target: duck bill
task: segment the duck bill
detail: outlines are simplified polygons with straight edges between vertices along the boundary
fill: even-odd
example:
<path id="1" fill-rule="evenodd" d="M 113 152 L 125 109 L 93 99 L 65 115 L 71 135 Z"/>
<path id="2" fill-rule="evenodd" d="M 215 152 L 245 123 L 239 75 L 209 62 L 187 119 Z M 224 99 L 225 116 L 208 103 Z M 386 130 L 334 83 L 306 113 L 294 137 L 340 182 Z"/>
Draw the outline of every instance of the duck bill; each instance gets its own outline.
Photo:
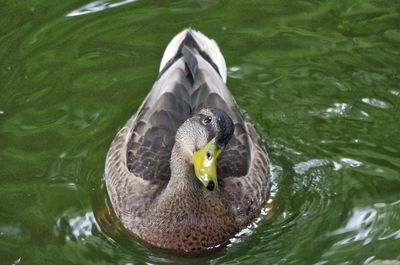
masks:
<path id="1" fill-rule="evenodd" d="M 223 150 L 223 148 L 219 149 L 218 150 L 215 138 L 213 138 L 208 144 L 194 153 L 194 165 L 196 177 L 199 179 L 208 190 L 214 190 L 218 189 L 217 166 L 217 159 L 220 154 Z"/>

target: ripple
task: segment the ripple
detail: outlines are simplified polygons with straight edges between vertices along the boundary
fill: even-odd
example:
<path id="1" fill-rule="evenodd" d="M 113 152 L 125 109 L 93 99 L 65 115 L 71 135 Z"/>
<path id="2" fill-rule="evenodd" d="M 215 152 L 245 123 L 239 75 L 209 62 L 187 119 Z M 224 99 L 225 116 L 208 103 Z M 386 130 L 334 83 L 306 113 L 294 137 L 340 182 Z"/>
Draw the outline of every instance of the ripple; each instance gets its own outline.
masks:
<path id="1" fill-rule="evenodd" d="M 346 113 L 347 110 L 351 108 L 352 107 L 345 103 L 336 103 L 335 102 L 334 107 L 329 108 L 325 111 L 328 113 L 334 113 L 339 115 L 342 116 Z"/>
<path id="2" fill-rule="evenodd" d="M 351 241 L 356 241 L 365 240 L 371 232 L 373 225 L 377 219 L 377 211 L 372 208 L 354 208 L 351 216 L 343 228 L 340 228 L 333 232 L 332 235 L 336 235 L 343 234 L 350 232 L 357 232 L 354 236 L 344 239 L 334 244 L 336 245 L 343 245 L 348 243 Z M 370 241 L 366 241 L 365 244 L 369 242 Z"/>
<path id="3" fill-rule="evenodd" d="M 22 233 L 22 231 L 19 225 L 14 224 L 12 225 L 0 225 L 0 236 L 9 235 L 7 236 L 11 235 L 17 237 L 21 237 Z"/>
<path id="4" fill-rule="evenodd" d="M 229 78 L 238 79 L 243 79 L 243 73 L 242 75 L 240 66 L 232 66 L 228 68 L 228 72 Z"/>
<path id="5" fill-rule="evenodd" d="M 349 104 L 345 103 L 333 103 L 335 104 L 331 107 L 327 108 L 326 110 L 322 112 L 322 116 L 326 117 L 327 118 L 340 117 L 351 118 L 359 120 L 365 120 L 369 118 L 369 114 L 366 112 L 358 109 Z"/>
<path id="6" fill-rule="evenodd" d="M 335 161 L 331 161 L 333 162 L 333 169 L 334 171 L 338 171 L 343 168 L 342 164 L 339 163 Z"/>
<path id="7" fill-rule="evenodd" d="M 102 11 L 106 9 L 112 8 L 128 4 L 136 1 L 137 0 L 132 0 L 112 1 L 108 1 L 104 0 L 102 1 L 95 1 L 85 5 L 68 13 L 66 16 L 68 17 L 79 16 L 93 13 Z"/>
<path id="8" fill-rule="evenodd" d="M 390 105 L 384 101 L 373 98 L 363 98 L 362 101 L 367 104 L 377 108 L 386 109 L 390 108 Z"/>
<path id="9" fill-rule="evenodd" d="M 342 158 L 341 161 L 346 164 L 352 167 L 359 167 L 363 165 L 363 163 L 354 159 L 348 158 Z"/>
<path id="10" fill-rule="evenodd" d="M 83 215 L 74 217 L 67 220 L 65 220 L 65 217 L 61 217 L 61 218 L 57 220 L 57 227 L 61 228 L 65 227 L 65 221 L 67 222 L 67 226 L 70 228 L 70 232 L 65 234 L 65 238 L 66 240 L 70 240 L 76 238 L 84 238 L 90 236 L 92 236 L 92 230 L 95 225 L 99 231 L 100 229 L 95 221 L 95 218 L 93 212 L 88 212 Z"/>
<path id="11" fill-rule="evenodd" d="M 400 91 L 392 89 L 393 90 L 388 91 L 393 95 L 398 96 L 400 95 Z"/>
<path id="12" fill-rule="evenodd" d="M 21 261 L 22 261 L 22 257 L 20 257 L 16 259 L 13 263 L 13 265 L 17 265 L 22 264 Z"/>
<path id="13" fill-rule="evenodd" d="M 398 43 L 400 43 L 400 30 L 396 29 L 392 29 L 390 30 L 386 30 L 383 35 L 385 39 L 386 39 L 391 42 Z"/>
<path id="14" fill-rule="evenodd" d="M 309 170 L 313 168 L 315 168 L 327 165 L 329 164 L 329 161 L 322 159 L 313 159 L 303 162 L 301 162 L 295 165 L 294 168 L 295 172 L 299 174 L 303 174 L 307 172 Z"/>
<path id="15" fill-rule="evenodd" d="M 0 102 L 1 197 L 3 204 L 0 226 L 1 253 L 12 253 L 12 260 L 2 262 L 11 264 L 22 256 L 22 263 L 38 263 L 41 259 L 56 265 L 60 258 L 74 264 L 96 264 L 101 260 L 116 264 L 199 264 L 257 264 L 260 260 L 269 264 L 326 264 L 362 263 L 367 257 L 396 258 L 396 247 L 400 238 L 399 163 L 396 116 L 391 115 L 397 108 L 396 101 L 400 96 L 400 90 L 397 86 L 399 63 L 396 59 L 399 36 L 396 9 L 384 2 L 320 3 L 313 1 L 298 2 L 289 8 L 285 5 L 253 6 L 233 1 L 227 10 L 226 5 L 216 5 L 205 10 L 204 4 L 175 1 L 156 6 L 150 1 L 120 0 L 89 0 L 78 3 L 48 5 L 40 0 L 33 7 L 14 4 L 6 4 L 3 30 L 11 32 L 2 37 L 2 64 L 4 85 Z M 254 223 L 232 240 L 231 246 L 210 258 L 173 261 L 171 256 L 146 247 L 118 227 L 116 217 L 110 217 L 103 208 L 106 194 L 100 183 L 104 168 L 104 156 L 115 131 L 140 104 L 154 81 L 154 76 L 163 48 L 176 31 L 191 24 L 216 39 L 232 64 L 228 68 L 232 91 L 243 108 L 251 114 L 266 138 L 266 144 L 270 149 L 273 203 L 269 202 Z M 53 183 L 60 183 L 57 189 L 47 189 Z M 126 12 L 135 8 L 140 4 L 140 12 Z M 332 231 L 337 234 L 330 237 L 326 234 Z M 9 183 L 13 183 L 13 189 L 6 188 Z"/>

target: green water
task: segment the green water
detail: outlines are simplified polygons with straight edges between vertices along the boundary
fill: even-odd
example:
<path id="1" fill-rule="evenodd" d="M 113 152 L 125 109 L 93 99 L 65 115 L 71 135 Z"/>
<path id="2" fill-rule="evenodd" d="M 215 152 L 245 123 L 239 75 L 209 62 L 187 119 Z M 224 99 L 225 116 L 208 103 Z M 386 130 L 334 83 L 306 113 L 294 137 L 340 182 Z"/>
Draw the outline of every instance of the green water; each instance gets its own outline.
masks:
<path id="1" fill-rule="evenodd" d="M 375 259 L 400 259 L 400 1 L 267 1 L 94 1 L 2 0 L 0 12 L 0 264 L 320 264 L 366 264 Z M 105 155 L 116 132 L 138 108 L 155 80 L 164 48 L 174 35 L 190 25 L 218 41 L 228 65 L 228 85 L 240 106 L 252 119 L 265 139 L 271 157 L 274 183 L 272 209 L 268 208 L 258 221 L 226 247 L 208 256 L 195 258 L 177 257 L 146 246 L 127 235 L 108 212 L 103 177 Z"/>

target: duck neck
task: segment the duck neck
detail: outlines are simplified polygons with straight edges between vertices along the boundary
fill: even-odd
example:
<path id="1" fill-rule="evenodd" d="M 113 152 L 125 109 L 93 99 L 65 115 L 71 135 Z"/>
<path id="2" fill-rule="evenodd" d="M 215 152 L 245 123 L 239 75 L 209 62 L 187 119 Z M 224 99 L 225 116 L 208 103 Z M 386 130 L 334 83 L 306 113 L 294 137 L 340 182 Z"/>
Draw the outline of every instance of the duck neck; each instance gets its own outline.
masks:
<path id="1" fill-rule="evenodd" d="M 178 142 L 177 141 L 172 150 L 171 155 L 170 168 L 171 166 L 171 177 L 166 189 L 166 191 L 180 191 L 178 192 L 187 191 L 195 191 L 197 192 L 202 191 L 202 185 L 200 181 L 196 177 L 194 171 L 194 167 L 192 162 L 193 158 L 193 153 Z"/>

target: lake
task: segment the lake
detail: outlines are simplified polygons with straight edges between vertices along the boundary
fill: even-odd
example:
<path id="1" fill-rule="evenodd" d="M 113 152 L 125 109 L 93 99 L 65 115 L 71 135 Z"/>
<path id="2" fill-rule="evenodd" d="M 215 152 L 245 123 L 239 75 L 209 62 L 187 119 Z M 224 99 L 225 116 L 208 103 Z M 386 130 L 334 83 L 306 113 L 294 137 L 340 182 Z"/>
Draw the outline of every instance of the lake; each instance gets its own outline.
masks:
<path id="1" fill-rule="evenodd" d="M 400 260 L 400 1 L 171 1 L 111 0 L 85 1 L 3 0 L 0 11 L 0 264 L 319 264 L 366 264 L 375 260 Z M 228 86 L 243 112 L 250 117 L 265 140 L 272 164 L 273 179 L 272 198 L 257 219 L 219 251 L 200 257 L 181 257 L 152 248 L 133 238 L 123 229 L 109 207 L 103 176 L 106 152 L 117 131 L 139 107 L 155 81 L 164 49 L 173 36 L 186 27 L 192 27 L 217 41 L 226 60 L 228 68 Z"/>

